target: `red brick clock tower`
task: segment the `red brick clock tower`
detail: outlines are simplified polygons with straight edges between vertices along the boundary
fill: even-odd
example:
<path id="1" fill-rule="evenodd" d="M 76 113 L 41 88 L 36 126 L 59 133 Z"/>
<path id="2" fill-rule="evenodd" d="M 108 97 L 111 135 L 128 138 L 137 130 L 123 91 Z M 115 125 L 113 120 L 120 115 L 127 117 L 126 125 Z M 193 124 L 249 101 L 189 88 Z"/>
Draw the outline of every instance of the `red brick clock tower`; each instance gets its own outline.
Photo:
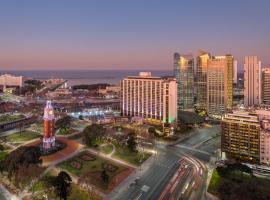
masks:
<path id="1" fill-rule="evenodd" d="M 54 147 L 55 145 L 55 135 L 54 120 L 55 120 L 53 107 L 52 106 L 51 101 L 47 101 L 46 103 L 46 107 L 44 109 L 44 118 L 43 116 L 44 122 L 44 127 L 43 144 L 43 148 L 48 150 L 49 149 Z"/>

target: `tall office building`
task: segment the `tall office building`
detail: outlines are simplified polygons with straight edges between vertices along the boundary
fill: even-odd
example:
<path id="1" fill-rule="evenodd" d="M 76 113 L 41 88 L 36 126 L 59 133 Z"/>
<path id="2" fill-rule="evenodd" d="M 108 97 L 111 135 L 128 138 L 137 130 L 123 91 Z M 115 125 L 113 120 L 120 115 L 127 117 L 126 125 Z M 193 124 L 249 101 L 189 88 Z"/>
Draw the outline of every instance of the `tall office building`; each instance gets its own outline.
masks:
<path id="1" fill-rule="evenodd" d="M 157 77 L 151 76 L 151 72 L 142 72 L 137 76 L 129 76 L 124 78 L 121 82 L 121 93 L 122 97 L 121 102 L 121 110 L 123 115 L 133 117 L 139 117 L 150 123 L 168 124 L 176 121 L 177 117 L 177 86 L 176 79 L 171 77 Z"/>
<path id="2" fill-rule="evenodd" d="M 221 151 L 224 156 L 238 160 L 254 163 L 260 163 L 260 123 L 258 117 L 249 113 L 243 112 L 233 112 L 226 115 L 222 117 L 221 126 L 222 130 L 221 141 Z"/>
<path id="3" fill-rule="evenodd" d="M 238 71 L 237 60 L 234 60 L 233 65 L 233 75 L 234 73 L 233 78 L 233 83 L 235 83 L 236 84 L 238 80 L 237 81 L 238 75 L 237 76 Z"/>
<path id="4" fill-rule="evenodd" d="M 268 105 L 270 105 L 270 68 L 266 68 L 262 69 L 262 74 L 261 85 L 262 83 L 261 93 L 262 103 Z"/>
<path id="5" fill-rule="evenodd" d="M 232 109 L 233 85 L 233 56 L 229 55 L 224 56 L 217 56 L 212 58 L 208 60 L 207 69 L 207 113 L 211 116 L 219 117 L 228 111 Z"/>
<path id="6" fill-rule="evenodd" d="M 261 61 L 259 61 L 257 56 L 247 56 L 245 57 L 244 70 L 244 104 L 246 107 L 260 105 L 261 101 Z"/>
<path id="7" fill-rule="evenodd" d="M 180 55 L 176 52 L 174 55 L 174 75 L 176 79 L 177 83 L 177 93 L 178 91 L 177 98 L 177 104 L 178 110 L 193 110 L 194 106 L 194 59 L 192 55 Z"/>
<path id="8" fill-rule="evenodd" d="M 208 61 L 211 57 L 212 56 L 208 53 L 200 50 L 199 55 L 196 60 L 197 60 L 196 69 L 195 84 L 196 82 L 196 94 L 195 92 L 196 100 L 196 105 L 198 109 L 201 109 L 206 110 L 207 106 L 207 65 Z"/>

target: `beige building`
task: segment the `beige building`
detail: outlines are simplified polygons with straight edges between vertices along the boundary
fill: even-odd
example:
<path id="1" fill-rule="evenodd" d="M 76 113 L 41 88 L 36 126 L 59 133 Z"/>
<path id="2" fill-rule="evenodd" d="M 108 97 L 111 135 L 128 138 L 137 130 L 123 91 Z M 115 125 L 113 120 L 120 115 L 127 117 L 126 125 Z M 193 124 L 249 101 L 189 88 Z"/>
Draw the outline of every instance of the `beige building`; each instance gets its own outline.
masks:
<path id="1" fill-rule="evenodd" d="M 137 76 L 129 76 L 124 78 L 121 82 L 121 109 L 123 116 L 140 117 L 147 121 L 151 123 L 156 123 L 167 124 L 175 122 L 177 118 L 177 84 L 175 78 L 167 77 L 159 77 L 151 76 L 151 72 L 142 72 Z"/>
<path id="2" fill-rule="evenodd" d="M 224 56 L 216 56 L 208 60 L 207 67 L 207 111 L 210 116 L 219 117 L 228 111 L 232 109 L 233 85 L 233 56 L 229 55 Z"/>
<path id="3" fill-rule="evenodd" d="M 196 105 L 198 109 L 206 110 L 207 108 L 207 67 L 208 61 L 211 57 L 212 56 L 208 53 L 203 51 L 199 51 L 199 55 L 197 58 L 196 72 L 195 76 L 196 88 Z"/>
<path id="4" fill-rule="evenodd" d="M 6 88 L 11 87 L 20 87 L 24 86 L 24 81 L 26 80 L 25 77 L 21 76 L 16 76 L 9 74 L 4 74 L 0 76 L 0 86 L 3 87 L 4 92 Z"/>
<path id="5" fill-rule="evenodd" d="M 257 115 L 259 120 L 261 124 L 260 139 L 260 162 L 263 164 L 270 164 L 270 110 L 268 109 L 257 109 L 259 110 L 255 110 L 256 115 Z"/>
<path id="6" fill-rule="evenodd" d="M 245 57 L 244 70 L 244 104 L 246 107 L 260 105 L 261 101 L 261 61 L 259 61 L 257 56 L 247 56 Z"/>
<path id="7" fill-rule="evenodd" d="M 225 157 L 243 161 L 245 162 L 258 163 L 260 162 L 260 131 L 261 129 L 259 120 L 257 115 L 253 115 L 247 112 L 236 111 L 238 112 L 229 113 L 223 116 L 221 124 L 222 131 L 221 140 L 221 148 L 222 156 Z"/>
<path id="8" fill-rule="evenodd" d="M 261 163 L 269 165 L 270 163 L 270 120 L 268 119 L 266 119 L 262 121 L 261 124 L 262 129 L 260 133 L 260 161 Z"/>
<path id="9" fill-rule="evenodd" d="M 262 75 L 261 84 L 262 88 L 261 89 L 261 93 L 262 103 L 266 105 L 270 105 L 270 68 L 265 68 L 263 69 L 262 70 Z"/>

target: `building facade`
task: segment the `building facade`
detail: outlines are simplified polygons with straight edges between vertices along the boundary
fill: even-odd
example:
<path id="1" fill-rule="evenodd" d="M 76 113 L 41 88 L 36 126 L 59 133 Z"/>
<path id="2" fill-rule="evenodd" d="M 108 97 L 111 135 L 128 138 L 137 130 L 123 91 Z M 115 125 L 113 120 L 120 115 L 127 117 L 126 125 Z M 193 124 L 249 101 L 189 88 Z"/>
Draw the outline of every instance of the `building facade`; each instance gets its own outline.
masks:
<path id="1" fill-rule="evenodd" d="M 3 89 L 4 92 L 7 89 L 5 88 L 12 87 L 20 87 L 24 86 L 24 81 L 25 83 L 26 78 L 22 76 L 16 76 L 9 74 L 4 74 L 0 76 L 0 85 Z"/>
<path id="2" fill-rule="evenodd" d="M 219 117 L 228 111 L 232 109 L 233 99 L 233 56 L 229 55 L 224 56 L 217 56 L 212 58 L 208 60 L 207 69 L 207 111 L 210 116 Z"/>
<path id="3" fill-rule="evenodd" d="M 244 105 L 247 107 L 260 105 L 261 101 L 261 60 L 260 62 L 257 56 L 247 56 L 245 57 L 244 70 Z"/>
<path id="4" fill-rule="evenodd" d="M 178 110 L 193 110 L 194 108 L 194 59 L 192 55 L 181 55 L 175 52 L 174 57 L 174 75 L 176 79 L 177 83 L 177 106 Z"/>
<path id="5" fill-rule="evenodd" d="M 261 132 L 260 133 L 260 161 L 262 164 L 266 164 L 269 165 L 270 163 L 270 121 L 269 119 L 267 120 L 263 120 L 261 124 L 262 128 Z"/>
<path id="6" fill-rule="evenodd" d="M 262 83 L 261 93 L 262 103 L 266 105 L 270 105 L 270 68 L 266 68 L 262 69 L 262 74 L 261 85 Z"/>
<path id="7" fill-rule="evenodd" d="M 234 60 L 233 65 L 233 75 L 234 73 L 233 78 L 233 83 L 236 84 L 237 84 L 238 78 L 238 67 L 237 62 L 238 61 Z"/>
<path id="8" fill-rule="evenodd" d="M 157 77 L 151 76 L 151 72 L 142 72 L 137 76 L 129 76 L 124 78 L 121 82 L 121 111 L 123 116 L 140 117 L 145 120 L 151 123 L 159 123 L 163 124 L 172 123 L 177 120 L 177 86 L 176 79 L 171 77 Z"/>
<path id="9" fill-rule="evenodd" d="M 252 163 L 260 163 L 260 129 L 261 129 L 259 120 L 257 115 L 252 115 L 247 112 L 234 112 L 225 115 L 222 117 L 221 126 L 222 130 L 221 141 L 221 146 L 222 156 L 226 156 L 225 157 Z"/>
<path id="10" fill-rule="evenodd" d="M 208 53 L 200 50 L 199 55 L 196 60 L 197 60 L 196 69 L 196 75 L 195 79 L 196 85 L 196 96 L 195 94 L 196 100 L 196 107 L 199 109 L 206 110 L 207 108 L 207 69 L 208 61 L 211 57 L 212 56 Z"/>

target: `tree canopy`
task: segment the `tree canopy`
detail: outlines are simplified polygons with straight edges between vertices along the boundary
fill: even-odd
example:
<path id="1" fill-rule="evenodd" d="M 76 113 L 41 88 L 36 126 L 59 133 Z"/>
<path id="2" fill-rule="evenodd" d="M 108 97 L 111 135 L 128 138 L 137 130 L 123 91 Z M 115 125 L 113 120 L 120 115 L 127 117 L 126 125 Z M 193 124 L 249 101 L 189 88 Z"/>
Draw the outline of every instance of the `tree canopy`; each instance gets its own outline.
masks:
<path id="1" fill-rule="evenodd" d="M 137 145 L 136 137 L 135 136 L 135 132 L 134 134 L 133 132 L 129 134 L 128 137 L 127 142 L 127 146 L 131 152 L 132 152 L 136 151 Z"/>
<path id="2" fill-rule="evenodd" d="M 56 130 L 57 129 L 65 128 L 65 129 L 70 127 L 71 121 L 71 117 L 67 115 L 63 116 L 63 117 L 58 119 L 55 123 Z"/>
<path id="3" fill-rule="evenodd" d="M 19 167 L 22 166 L 28 167 L 31 164 L 37 165 L 41 163 L 42 161 L 40 158 L 42 154 L 41 153 L 40 148 L 37 146 L 21 146 L 13 151 L 5 158 L 4 163 L 4 171 L 6 171 L 8 172 L 8 176 L 10 179 L 13 175 L 17 175 Z"/>
<path id="4" fill-rule="evenodd" d="M 71 191 L 71 186 L 72 180 L 68 173 L 64 172 L 66 171 L 61 171 L 55 179 L 54 182 L 54 186 L 56 190 L 56 192 L 60 198 L 66 200 L 69 195 Z"/>
<path id="5" fill-rule="evenodd" d="M 94 146 L 96 144 L 96 140 L 99 139 L 100 139 L 105 135 L 106 131 L 106 129 L 101 125 L 97 124 L 93 124 L 89 126 L 88 126 L 84 129 L 82 133 L 84 142 L 89 146 Z"/>

